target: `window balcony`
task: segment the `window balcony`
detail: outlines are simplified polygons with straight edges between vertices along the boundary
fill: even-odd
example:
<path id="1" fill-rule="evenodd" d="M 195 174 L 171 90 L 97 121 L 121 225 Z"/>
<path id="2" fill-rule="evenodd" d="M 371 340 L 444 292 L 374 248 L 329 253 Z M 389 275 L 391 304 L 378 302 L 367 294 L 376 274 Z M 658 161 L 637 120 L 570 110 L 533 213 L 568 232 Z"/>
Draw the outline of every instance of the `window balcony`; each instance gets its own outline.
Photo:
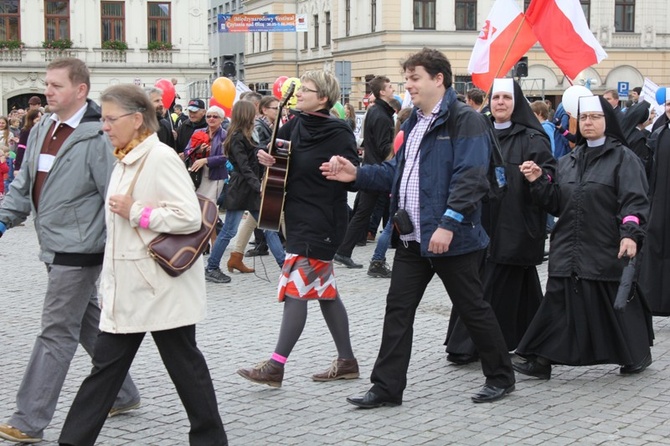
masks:
<path id="1" fill-rule="evenodd" d="M 178 52 L 175 50 L 147 50 L 147 62 L 150 64 L 173 64 L 173 53 Z"/>
<path id="2" fill-rule="evenodd" d="M 0 49 L 0 63 L 18 63 L 22 62 L 24 50 L 22 49 L 5 49 Z"/>
<path id="3" fill-rule="evenodd" d="M 100 50 L 101 62 L 104 63 L 126 63 L 127 59 L 126 54 L 126 50 L 102 49 Z"/>
<path id="4" fill-rule="evenodd" d="M 77 57 L 77 51 L 70 49 L 42 49 L 43 58 L 44 62 L 50 62 L 56 59 L 66 57 Z"/>

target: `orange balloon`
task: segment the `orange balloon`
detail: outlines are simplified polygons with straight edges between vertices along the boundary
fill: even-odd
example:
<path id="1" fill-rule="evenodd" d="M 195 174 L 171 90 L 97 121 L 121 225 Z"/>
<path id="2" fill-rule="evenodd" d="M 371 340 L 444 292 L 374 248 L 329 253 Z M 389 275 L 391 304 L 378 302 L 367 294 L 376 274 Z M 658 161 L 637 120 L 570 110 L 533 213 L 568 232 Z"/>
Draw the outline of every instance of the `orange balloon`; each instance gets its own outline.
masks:
<path id="1" fill-rule="evenodd" d="M 212 83 L 211 87 L 212 95 L 216 100 L 219 103 L 228 109 L 232 108 L 234 100 L 236 96 L 236 88 L 233 82 L 229 78 L 223 77 L 219 77 Z"/>

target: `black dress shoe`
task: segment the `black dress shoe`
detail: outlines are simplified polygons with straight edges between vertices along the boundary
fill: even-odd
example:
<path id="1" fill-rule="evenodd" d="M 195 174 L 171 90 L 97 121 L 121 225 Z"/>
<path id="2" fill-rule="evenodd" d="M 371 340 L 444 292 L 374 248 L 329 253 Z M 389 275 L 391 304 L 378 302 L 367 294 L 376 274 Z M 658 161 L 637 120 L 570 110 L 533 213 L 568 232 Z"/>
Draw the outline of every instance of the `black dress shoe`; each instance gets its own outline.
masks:
<path id="1" fill-rule="evenodd" d="M 350 257 L 346 257 L 336 253 L 334 256 L 333 261 L 339 264 L 346 266 L 347 268 L 354 269 L 358 269 L 364 267 L 362 266 L 364 265 L 355 263 Z"/>
<path id="2" fill-rule="evenodd" d="M 389 399 L 385 399 L 377 395 L 371 391 L 369 391 L 361 397 L 351 397 L 347 398 L 347 402 L 358 407 L 366 409 L 376 408 L 384 406 L 392 407 L 401 405 L 403 401 L 398 401 Z"/>
<path id="3" fill-rule="evenodd" d="M 463 365 L 478 361 L 478 355 L 476 354 L 473 355 L 467 354 L 448 353 L 446 359 L 450 362 L 459 365 Z"/>
<path id="4" fill-rule="evenodd" d="M 551 375 L 551 365 L 549 364 L 544 365 L 534 360 L 529 360 L 525 362 L 513 362 L 513 369 L 518 372 L 525 375 L 534 377 L 546 380 L 550 379 Z"/>
<path id="5" fill-rule="evenodd" d="M 472 401 L 476 403 L 493 402 L 503 398 L 505 396 L 515 390 L 515 385 L 513 384 L 507 387 L 496 387 L 491 385 L 486 384 L 482 388 L 478 393 L 471 397 Z"/>
<path id="6" fill-rule="evenodd" d="M 620 373 L 625 375 L 630 374 L 637 374 L 643 371 L 652 363 L 652 357 L 650 351 L 638 364 L 630 365 L 625 365 L 620 368 Z"/>

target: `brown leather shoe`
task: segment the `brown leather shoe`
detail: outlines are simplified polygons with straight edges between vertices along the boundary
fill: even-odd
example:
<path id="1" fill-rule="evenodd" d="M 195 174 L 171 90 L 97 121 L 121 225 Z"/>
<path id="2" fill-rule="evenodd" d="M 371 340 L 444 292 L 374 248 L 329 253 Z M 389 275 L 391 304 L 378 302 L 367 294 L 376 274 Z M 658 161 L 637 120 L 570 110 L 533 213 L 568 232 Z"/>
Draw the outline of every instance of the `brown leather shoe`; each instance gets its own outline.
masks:
<path id="1" fill-rule="evenodd" d="M 325 372 L 313 375 L 312 379 L 319 382 L 332 381 L 342 379 L 355 379 L 359 378 L 359 367 L 356 359 L 341 359 L 337 359 L 332 361 L 331 367 Z"/>
<path id="2" fill-rule="evenodd" d="M 277 365 L 268 359 L 252 368 L 246 369 L 238 369 L 237 373 L 241 376 L 253 382 L 260 384 L 265 384 L 272 387 L 281 387 L 284 373 L 284 367 Z"/>
<path id="3" fill-rule="evenodd" d="M 238 252 L 232 252 L 228 261 L 227 264 L 228 271 L 232 273 L 236 269 L 242 273 L 253 273 L 255 270 L 246 266 L 243 262 L 243 254 Z"/>
<path id="4" fill-rule="evenodd" d="M 25 433 L 14 427 L 7 424 L 0 424 L 0 438 L 13 442 L 16 442 L 24 444 L 33 443 L 37 443 L 42 441 L 42 437 L 33 437 Z"/>

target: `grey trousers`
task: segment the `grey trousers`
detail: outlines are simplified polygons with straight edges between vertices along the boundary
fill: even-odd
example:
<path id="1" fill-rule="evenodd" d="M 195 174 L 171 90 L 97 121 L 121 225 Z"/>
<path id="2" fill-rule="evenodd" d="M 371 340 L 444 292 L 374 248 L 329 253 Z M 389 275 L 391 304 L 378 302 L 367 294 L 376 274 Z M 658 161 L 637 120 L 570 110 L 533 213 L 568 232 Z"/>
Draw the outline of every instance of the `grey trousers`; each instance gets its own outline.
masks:
<path id="1" fill-rule="evenodd" d="M 57 265 L 47 265 L 48 281 L 41 321 L 41 332 L 37 337 L 21 384 L 16 397 L 17 410 L 7 423 L 31 436 L 41 438 L 44 430 L 52 420 L 60 393 L 72 359 L 80 343 L 91 357 L 99 331 L 100 310 L 98 305 L 96 281 L 101 271 L 101 266 L 87 267 L 77 267 Z M 139 392 L 128 374 L 115 401 L 114 407 L 124 407 L 140 400 Z"/>

